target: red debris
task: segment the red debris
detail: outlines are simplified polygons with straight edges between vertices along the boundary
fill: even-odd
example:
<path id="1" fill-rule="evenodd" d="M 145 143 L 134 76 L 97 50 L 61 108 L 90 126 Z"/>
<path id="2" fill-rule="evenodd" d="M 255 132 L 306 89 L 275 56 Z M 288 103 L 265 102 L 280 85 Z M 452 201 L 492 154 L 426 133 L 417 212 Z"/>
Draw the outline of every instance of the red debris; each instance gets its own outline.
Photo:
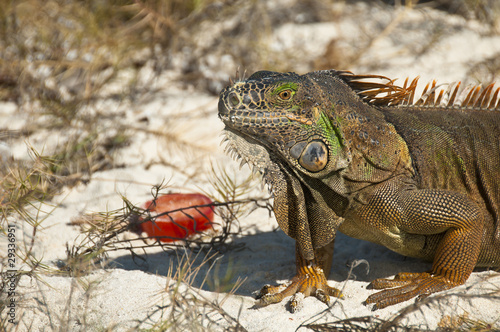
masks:
<path id="1" fill-rule="evenodd" d="M 173 194 L 167 194 L 160 196 L 155 200 L 146 202 L 142 207 L 152 212 L 152 216 L 167 212 L 181 209 L 183 210 L 173 212 L 154 218 L 154 222 L 150 221 L 143 222 L 140 226 L 143 232 L 147 233 L 149 237 L 156 237 L 163 242 L 171 242 L 184 239 L 193 234 L 212 228 L 214 214 L 214 210 L 213 206 L 208 206 L 192 208 L 187 207 L 213 204 L 212 200 L 206 196 L 201 194 L 183 194 L 175 193 Z"/>

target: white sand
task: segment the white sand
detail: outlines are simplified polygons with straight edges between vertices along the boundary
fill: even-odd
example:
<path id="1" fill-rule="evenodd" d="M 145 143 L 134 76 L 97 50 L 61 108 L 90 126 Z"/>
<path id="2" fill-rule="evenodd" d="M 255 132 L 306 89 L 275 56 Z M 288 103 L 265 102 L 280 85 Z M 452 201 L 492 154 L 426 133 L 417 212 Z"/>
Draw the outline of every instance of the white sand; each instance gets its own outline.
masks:
<path id="1" fill-rule="evenodd" d="M 136 205 L 150 199 L 151 186 L 167 180 L 171 190 L 187 192 L 212 189 L 203 176 L 190 177 L 208 169 L 210 160 L 217 162 L 229 169 L 237 169 L 237 163 L 225 156 L 220 145 L 222 124 L 217 117 L 217 98 L 198 91 L 177 89 L 167 78 L 157 83 L 163 89 L 150 97 L 137 109 L 128 109 L 126 105 L 109 101 L 110 112 L 127 114 L 115 121 L 127 122 L 137 127 L 179 133 L 182 141 L 194 143 L 198 148 L 191 153 L 189 146 L 170 146 L 162 137 L 140 131 L 135 132 L 131 145 L 120 151 L 116 163 L 125 167 L 94 173 L 88 183 L 66 190 L 41 208 L 48 213 L 36 237 L 33 255 L 50 266 L 66 258 L 66 244 L 72 245 L 81 240 L 80 228 L 67 223 L 83 213 L 110 211 L 124 206 L 120 194 Z M 379 277 L 388 277 L 403 271 L 425 271 L 430 264 L 401 256 L 375 245 L 338 234 L 330 285 L 341 289 L 346 296 L 344 300 L 333 301 L 330 308 L 313 297 L 304 299 L 302 311 L 292 314 L 287 309 L 286 302 L 256 309 L 252 293 L 267 283 L 285 282 L 294 275 L 294 242 L 278 229 L 275 221 L 263 208 L 239 220 L 243 231 L 233 242 L 243 249 L 228 251 L 218 259 L 211 273 L 204 265 L 192 281 L 194 295 L 219 304 L 222 309 L 249 331 L 292 331 L 309 321 L 332 322 L 342 319 L 367 316 L 388 320 L 413 301 L 373 312 L 361 303 L 374 291 L 366 289 L 368 282 Z M 177 265 L 178 258 L 157 248 L 150 248 L 144 262 L 135 263 L 128 251 L 110 252 L 110 261 L 114 268 L 101 269 L 81 278 L 40 275 L 38 281 L 24 276 L 17 287 L 16 321 L 22 320 L 13 330 L 48 331 L 57 329 L 75 331 L 112 329 L 118 331 L 151 326 L 162 319 L 157 306 L 171 306 L 171 292 L 165 292 L 169 265 Z M 487 35 L 479 23 L 466 23 L 462 18 L 443 15 L 440 11 L 415 11 L 405 13 L 405 25 L 396 27 L 402 32 L 390 31 L 378 39 L 373 47 L 363 54 L 358 66 L 351 69 L 358 73 L 376 73 L 393 77 L 422 76 L 422 82 L 437 77 L 441 83 L 464 79 L 472 61 L 489 58 L 500 51 L 500 35 Z M 434 329 L 445 315 L 461 316 L 466 312 L 469 318 L 494 323 L 500 330 L 500 276 L 494 272 L 485 271 L 474 273 L 465 285 L 446 292 L 446 298 L 433 301 L 404 318 L 401 323 Z M 357 15 L 332 23 L 310 24 L 286 24 L 273 34 L 270 42 L 273 47 L 290 49 L 302 45 L 303 52 L 323 52 L 331 38 L 344 38 L 344 43 L 354 43 L 363 33 L 359 28 L 359 20 L 368 17 L 374 21 L 390 20 L 401 12 L 382 12 L 359 5 L 350 9 Z M 203 288 L 212 290 L 218 279 L 223 279 L 227 270 L 231 275 L 231 282 L 244 277 L 246 282 L 233 294 L 198 290 L 207 274 L 209 282 Z M 232 324 L 207 309 L 198 309 L 204 314 L 195 318 L 200 324 L 218 330 Z M 419 57 L 414 54 L 423 46 L 435 23 L 441 21 L 444 36 Z M 195 113 L 201 109 L 208 112 L 200 118 L 188 118 L 176 127 L 169 127 L 169 115 Z M 16 220 L 9 220 L 17 226 L 18 243 L 28 242 L 32 229 Z M 17 123 L 15 113 L 2 104 L 0 121 Z M 349 265 L 356 260 L 366 260 L 369 264 L 369 273 L 363 264 L 354 268 L 348 281 Z M 8 153 L 23 155 L 27 151 L 23 145 L 6 147 Z M 47 143 L 43 136 L 29 141 L 37 148 Z M 297 65 L 297 72 L 308 70 L 306 62 Z M 497 291 L 496 297 L 473 296 Z M 167 160 L 180 168 L 168 167 L 160 160 Z M 0 253 L 7 247 L 3 237 L 0 241 Z M 244 179 L 249 172 L 245 166 L 239 174 Z M 149 118 L 149 125 L 137 121 L 144 117 Z M 377 71 L 372 70 L 371 63 L 378 64 Z M 284 41 L 282 35 L 295 36 Z M 255 193 L 260 190 L 257 179 Z"/>

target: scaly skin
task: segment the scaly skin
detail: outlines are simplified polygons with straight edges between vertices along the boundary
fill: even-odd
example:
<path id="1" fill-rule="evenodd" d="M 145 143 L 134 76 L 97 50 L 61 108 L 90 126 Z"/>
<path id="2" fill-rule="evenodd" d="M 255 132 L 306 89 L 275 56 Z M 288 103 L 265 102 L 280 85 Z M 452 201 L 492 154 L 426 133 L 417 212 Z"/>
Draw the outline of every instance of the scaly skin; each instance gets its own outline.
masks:
<path id="1" fill-rule="evenodd" d="M 274 195 L 274 211 L 279 225 L 284 232 L 296 240 L 297 275 L 286 289 L 266 287 L 261 292 L 261 304 L 280 302 L 285 297 L 298 292 L 306 296 L 313 295 L 328 303 L 328 295 L 341 296 L 339 291 L 328 286 L 326 280 L 333 254 L 333 242 L 337 230 L 350 236 L 383 245 L 401 254 L 433 261 L 430 272 L 397 275 L 393 280 L 377 279 L 370 284 L 372 288 L 386 290 L 370 295 L 366 301 L 377 309 L 405 301 L 416 296 L 424 296 L 463 284 L 476 266 L 500 266 L 500 151 L 498 135 L 500 128 L 499 105 L 490 85 L 479 97 L 479 89 L 460 107 L 442 107 L 430 102 L 411 104 L 408 97 L 415 81 L 407 88 L 394 87 L 392 82 L 380 85 L 365 85 L 359 81 L 366 77 L 333 71 L 311 72 L 301 76 L 294 73 L 257 72 L 245 81 L 235 83 L 221 92 L 219 104 L 219 116 L 225 124 L 228 147 L 244 160 L 262 172 Z M 370 91 L 374 86 L 382 92 L 395 91 L 392 97 L 374 98 Z"/>

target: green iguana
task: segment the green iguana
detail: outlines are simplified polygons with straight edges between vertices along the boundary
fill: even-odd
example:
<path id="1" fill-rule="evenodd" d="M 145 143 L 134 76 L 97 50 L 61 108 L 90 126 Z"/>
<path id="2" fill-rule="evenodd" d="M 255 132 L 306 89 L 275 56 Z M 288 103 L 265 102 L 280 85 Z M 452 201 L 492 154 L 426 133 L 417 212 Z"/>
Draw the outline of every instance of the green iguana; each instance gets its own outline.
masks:
<path id="1" fill-rule="evenodd" d="M 235 83 L 221 91 L 218 109 L 223 122 L 229 149 L 262 173 L 274 197 L 274 211 L 279 227 L 296 241 L 297 274 L 287 288 L 266 286 L 260 292 L 260 302 L 264 305 L 281 301 L 284 297 L 296 294 L 313 295 L 328 304 L 330 296 L 342 296 L 341 292 L 327 285 L 326 277 L 331 267 L 334 241 L 337 230 L 349 236 L 380 244 L 400 254 L 433 261 L 432 270 L 424 273 L 400 273 L 393 279 L 377 279 L 370 284 L 373 289 L 387 289 L 368 296 L 366 303 L 377 309 L 464 284 L 476 266 L 500 267 L 500 87 L 495 90 L 493 84 L 483 89 L 476 87 L 459 94 L 459 84 L 445 91 L 433 84 L 425 89 L 419 101 L 413 102 L 417 79 L 398 87 L 391 79 L 374 75 L 354 75 L 349 72 L 328 70 L 303 74 L 257 71 L 246 80 Z M 293 296 L 290 307 L 295 310 L 297 303 Z"/>

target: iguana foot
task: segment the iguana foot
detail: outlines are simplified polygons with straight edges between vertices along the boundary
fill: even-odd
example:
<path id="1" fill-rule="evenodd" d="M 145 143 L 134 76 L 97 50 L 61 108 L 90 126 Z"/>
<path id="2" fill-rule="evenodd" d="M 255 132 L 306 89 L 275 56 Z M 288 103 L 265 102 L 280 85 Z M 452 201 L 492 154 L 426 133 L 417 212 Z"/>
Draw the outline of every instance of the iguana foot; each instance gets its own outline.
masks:
<path id="1" fill-rule="evenodd" d="M 312 264 L 308 266 L 302 266 L 298 274 L 294 277 L 289 285 L 284 290 L 282 286 L 272 286 L 268 285 L 263 287 L 257 297 L 261 305 L 267 305 L 280 302 L 286 297 L 293 296 L 289 303 L 291 312 L 296 312 L 300 307 L 301 294 L 305 297 L 313 295 L 328 305 L 330 301 L 330 296 L 342 298 L 342 294 L 338 289 L 328 286 L 326 278 L 322 269 L 318 265 Z"/>
<path id="2" fill-rule="evenodd" d="M 439 275 L 433 275 L 429 273 L 399 273 L 392 279 L 385 279 L 381 278 L 373 281 L 369 284 L 368 288 L 377 289 L 386 289 L 386 290 L 370 295 L 365 302 L 367 304 L 375 303 L 373 310 L 381 309 L 391 305 L 403 302 L 417 296 L 417 300 L 421 299 L 433 293 L 446 290 L 452 288 L 461 284 L 461 283 L 454 282 L 443 276 Z"/>

